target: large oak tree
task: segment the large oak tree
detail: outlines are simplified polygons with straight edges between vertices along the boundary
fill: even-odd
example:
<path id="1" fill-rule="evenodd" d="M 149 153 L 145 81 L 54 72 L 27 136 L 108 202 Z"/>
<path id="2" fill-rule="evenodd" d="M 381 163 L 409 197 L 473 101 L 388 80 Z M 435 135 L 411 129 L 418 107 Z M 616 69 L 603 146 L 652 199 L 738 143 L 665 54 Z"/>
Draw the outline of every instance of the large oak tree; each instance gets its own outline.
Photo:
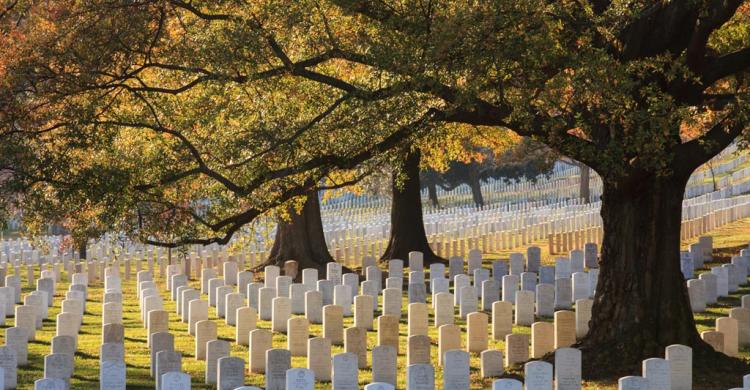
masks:
<path id="1" fill-rule="evenodd" d="M 300 268 L 316 268 L 320 271 L 325 270 L 325 265 L 334 260 L 329 251 L 325 240 L 323 224 L 321 216 L 320 201 L 317 191 L 311 191 L 305 198 L 301 208 L 289 207 L 286 215 L 278 216 L 277 221 L 276 232 L 273 245 L 267 261 L 262 263 L 261 267 L 270 264 L 281 266 L 287 261 L 292 260 L 297 261 Z"/>

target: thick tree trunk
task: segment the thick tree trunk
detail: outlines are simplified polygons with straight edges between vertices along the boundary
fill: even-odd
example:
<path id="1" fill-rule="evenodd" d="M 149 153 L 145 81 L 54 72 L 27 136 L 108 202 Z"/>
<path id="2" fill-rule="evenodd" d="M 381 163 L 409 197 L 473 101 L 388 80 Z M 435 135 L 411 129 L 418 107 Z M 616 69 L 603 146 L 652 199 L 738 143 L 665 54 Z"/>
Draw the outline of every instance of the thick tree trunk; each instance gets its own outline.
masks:
<path id="1" fill-rule="evenodd" d="M 189 280 L 192 280 L 192 270 L 190 258 L 188 256 L 184 256 L 183 259 L 183 270 L 184 274 L 188 276 Z"/>
<path id="2" fill-rule="evenodd" d="M 79 244 L 78 249 L 79 255 L 79 259 L 84 260 L 86 259 L 87 255 L 87 244 L 85 243 L 81 243 L 83 244 Z"/>
<path id="3" fill-rule="evenodd" d="M 409 251 L 419 251 L 423 253 L 424 263 L 429 264 L 436 262 L 445 262 L 445 260 L 437 256 L 429 246 L 424 227 L 420 191 L 419 174 L 420 152 L 416 151 L 409 153 L 403 163 L 402 169 L 407 178 L 399 188 L 395 174 L 392 184 L 393 196 L 391 210 L 391 229 L 389 242 L 386 250 L 381 260 L 399 259 L 407 260 Z"/>
<path id="4" fill-rule="evenodd" d="M 428 198 L 430 202 L 430 206 L 436 209 L 440 209 L 440 205 L 437 193 L 437 186 L 440 179 L 440 174 L 433 170 L 428 169 L 421 172 L 420 176 L 421 184 L 422 185 L 427 188 L 428 194 Z"/>
<path id="5" fill-rule="evenodd" d="M 472 163 L 469 168 L 468 183 L 470 187 L 473 201 L 478 208 L 482 208 L 484 205 L 484 201 L 483 196 L 481 190 L 481 185 L 478 168 L 476 163 Z"/>
<path id="6" fill-rule="evenodd" d="M 266 262 L 256 267 L 256 269 L 269 265 L 276 265 L 283 268 L 284 261 L 293 260 L 298 261 L 299 271 L 297 275 L 301 275 L 301 270 L 305 268 L 316 268 L 323 272 L 326 267 L 326 263 L 334 261 L 328 250 L 323 231 L 319 201 L 317 191 L 309 192 L 304 205 L 299 214 L 294 210 L 289 210 L 290 220 L 279 219 L 274 244 Z"/>
<path id="7" fill-rule="evenodd" d="M 587 204 L 591 202 L 590 193 L 590 182 L 591 168 L 585 165 L 586 164 L 579 163 L 580 174 L 579 193 L 580 198 L 584 200 L 582 201 Z"/>
<path id="8" fill-rule="evenodd" d="M 590 379 L 607 378 L 638 373 L 643 359 L 664 356 L 664 347 L 673 344 L 681 344 L 693 347 L 695 361 L 721 362 L 725 366 L 734 364 L 725 355 L 716 353 L 700 338 L 693 318 L 685 281 L 680 270 L 680 228 L 682 199 L 687 178 L 657 178 L 650 175 L 638 175 L 614 182 L 605 180 L 601 213 L 604 229 L 599 276 L 589 333 L 580 343 L 583 354 L 583 375 Z"/>
<path id="9" fill-rule="evenodd" d="M 426 183 L 426 184 L 428 191 L 428 196 L 432 207 L 436 209 L 440 209 L 440 205 L 437 193 L 437 187 L 434 181 L 430 180 Z"/>

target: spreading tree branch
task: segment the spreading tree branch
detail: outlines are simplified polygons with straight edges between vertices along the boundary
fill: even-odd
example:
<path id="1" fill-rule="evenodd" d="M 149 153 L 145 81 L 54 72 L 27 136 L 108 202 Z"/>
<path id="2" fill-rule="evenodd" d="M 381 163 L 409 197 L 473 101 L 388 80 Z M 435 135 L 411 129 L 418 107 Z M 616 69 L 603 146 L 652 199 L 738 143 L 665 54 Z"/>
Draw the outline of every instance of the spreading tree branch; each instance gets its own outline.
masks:
<path id="1" fill-rule="evenodd" d="M 683 173 L 690 174 L 701 165 L 708 161 L 732 143 L 747 127 L 747 122 L 739 120 L 728 114 L 724 119 L 720 120 L 705 133 L 701 136 L 688 142 L 678 145 L 675 149 L 674 166 Z"/>

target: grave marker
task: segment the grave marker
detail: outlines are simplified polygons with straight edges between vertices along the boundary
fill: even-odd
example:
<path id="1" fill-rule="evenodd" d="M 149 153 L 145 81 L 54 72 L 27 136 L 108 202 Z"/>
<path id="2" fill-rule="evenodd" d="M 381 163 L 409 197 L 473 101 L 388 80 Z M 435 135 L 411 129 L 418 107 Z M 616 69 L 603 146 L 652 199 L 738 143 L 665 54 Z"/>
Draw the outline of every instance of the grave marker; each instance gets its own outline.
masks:
<path id="1" fill-rule="evenodd" d="M 266 351 L 272 349 L 272 333 L 265 329 L 253 329 L 249 335 L 249 360 L 248 358 L 249 370 L 252 373 L 258 373 L 262 374 L 265 373 L 266 367 Z"/>
<path id="2" fill-rule="evenodd" d="M 720 332 L 716 331 L 702 331 L 701 334 L 701 338 L 718 352 L 723 352 L 724 346 L 724 334 Z"/>
<path id="3" fill-rule="evenodd" d="M 372 380 L 375 382 L 381 382 L 388 383 L 395 386 L 397 378 L 397 352 L 395 348 L 386 345 L 383 345 L 372 348 L 372 369 L 373 375 Z"/>
<path id="4" fill-rule="evenodd" d="M 287 333 L 287 325 L 288 321 L 291 316 L 291 300 L 287 297 L 275 297 L 272 302 L 272 331 L 276 332 L 280 332 Z"/>
<path id="5" fill-rule="evenodd" d="M 431 340 L 429 336 L 425 335 L 415 335 L 413 336 L 409 336 L 407 340 L 407 365 L 418 364 L 431 364 Z"/>
<path id="6" fill-rule="evenodd" d="M 670 363 L 671 371 L 671 390 L 691 390 L 692 386 L 692 349 L 687 346 L 676 344 L 667 347 L 665 351 L 665 359 Z"/>
<path id="7" fill-rule="evenodd" d="M 205 381 L 206 384 L 217 384 L 219 371 L 218 363 L 219 359 L 230 356 L 230 343 L 224 340 L 214 339 L 206 343 L 206 358 Z"/>
<path id="8" fill-rule="evenodd" d="M 329 339 L 333 345 L 341 345 L 343 342 L 343 310 L 340 306 L 334 305 L 327 305 L 323 307 L 323 337 Z"/>
<path id="9" fill-rule="evenodd" d="M 177 371 L 172 371 L 163 374 L 159 380 L 161 387 L 157 388 L 157 390 L 191 390 L 191 378 L 188 374 Z"/>
<path id="10" fill-rule="evenodd" d="M 407 336 L 420 335 L 428 335 L 428 308 L 427 304 L 421 303 L 413 303 L 408 305 L 407 313 L 408 312 L 408 329 Z"/>
<path id="11" fill-rule="evenodd" d="M 485 313 L 477 312 L 467 315 L 467 352 L 480 354 L 488 348 L 488 317 Z"/>
<path id="12" fill-rule="evenodd" d="M 551 390 L 553 385 L 553 367 L 550 363 L 542 361 L 532 361 L 526 363 L 524 366 L 524 377 L 526 390 Z"/>
<path id="13" fill-rule="evenodd" d="M 100 364 L 100 376 L 99 378 L 101 390 L 126 390 L 126 365 L 124 361 L 120 360 L 103 360 Z"/>
<path id="14" fill-rule="evenodd" d="M 618 382 L 618 390 L 649 390 L 649 385 L 648 381 L 644 378 L 640 376 L 627 376 L 619 379 Z"/>
<path id="15" fill-rule="evenodd" d="M 547 322 L 537 322 L 531 325 L 531 358 L 539 359 L 548 353 L 555 350 L 554 341 L 554 324 Z"/>
<path id="16" fill-rule="evenodd" d="M 354 326 L 369 330 L 373 330 L 374 312 L 374 305 L 375 305 L 373 297 L 368 295 L 357 295 L 354 299 Z"/>
<path id="17" fill-rule="evenodd" d="M 227 356 L 219 359 L 218 364 L 217 390 L 233 390 L 242 387 L 244 382 L 245 363 L 244 359 L 237 357 L 231 357 Z"/>
<path id="18" fill-rule="evenodd" d="M 7 389 L 15 389 L 17 385 L 17 365 L 18 367 L 15 351 L 11 347 L 3 346 L 0 349 L 0 368 L 2 369 L 4 388 Z"/>
<path id="19" fill-rule="evenodd" d="M 571 311 L 557 311 L 554 315 L 554 325 L 555 335 L 554 339 L 555 343 L 555 349 L 568 347 L 574 344 L 576 340 L 575 313 Z"/>
<path id="20" fill-rule="evenodd" d="M 555 361 L 554 365 L 556 389 L 559 390 L 577 390 L 581 389 L 582 378 L 581 377 L 581 351 L 574 348 L 559 348 L 555 350 Z"/>
<path id="21" fill-rule="evenodd" d="M 512 333 L 513 313 L 513 308 L 511 302 L 501 301 L 493 302 L 492 311 L 492 334 L 494 340 L 502 340 L 508 334 Z"/>
<path id="22" fill-rule="evenodd" d="M 308 340 L 308 349 L 307 368 L 313 371 L 317 380 L 321 382 L 330 382 L 331 378 L 331 341 L 323 337 L 316 337 Z"/>
<path id="23" fill-rule="evenodd" d="M 438 363 L 440 366 L 444 365 L 444 356 L 447 351 L 461 348 L 461 330 L 459 326 L 451 324 L 440 326 L 438 330 Z"/>
<path id="24" fill-rule="evenodd" d="M 314 372 L 308 369 L 302 368 L 292 368 L 286 371 L 286 377 L 285 390 L 313 390 L 315 385 L 315 377 Z"/>
<path id="25" fill-rule="evenodd" d="M 658 358 L 650 358 L 642 361 L 642 375 L 648 382 L 648 386 L 649 390 L 671 390 L 671 369 L 670 362 L 664 359 Z"/>
<path id="26" fill-rule="evenodd" d="M 716 319 L 716 330 L 724 334 L 724 344 L 723 351 L 726 355 L 735 357 L 738 356 L 738 341 L 739 335 L 738 322 L 736 319 L 728 317 L 723 317 Z"/>
<path id="27" fill-rule="evenodd" d="M 332 388 L 338 390 L 358 390 L 358 367 L 357 356 L 352 353 L 340 353 L 333 356 L 332 363 Z"/>
<path id="28" fill-rule="evenodd" d="M 124 343 L 124 326 L 121 324 L 106 324 L 102 326 L 102 343 Z"/>
<path id="29" fill-rule="evenodd" d="M 454 350 L 445 351 L 444 362 L 445 360 L 443 375 L 443 388 L 446 390 L 468 390 L 470 386 L 470 376 L 469 353 L 459 350 Z"/>
<path id="30" fill-rule="evenodd" d="M 195 353 L 195 358 L 198 360 L 205 360 L 207 355 L 207 343 L 217 339 L 218 329 L 217 324 L 211 320 L 203 320 L 196 324 Z"/>
<path id="31" fill-rule="evenodd" d="M 407 366 L 407 372 L 406 376 L 407 390 L 435 390 L 435 376 L 434 367 L 430 364 L 412 364 Z"/>
<path id="32" fill-rule="evenodd" d="M 73 372 L 74 366 L 74 360 L 73 355 L 53 353 L 44 357 L 44 378 L 54 378 L 63 380 L 66 384 L 66 388 L 69 388 L 69 382 Z"/>
<path id="33" fill-rule="evenodd" d="M 529 358 L 529 339 L 528 335 L 522 334 L 509 334 L 505 336 L 505 348 L 506 346 L 505 355 L 506 359 L 505 366 L 511 366 L 517 364 L 526 362 Z"/>
<path id="34" fill-rule="evenodd" d="M 307 356 L 307 345 L 309 334 L 309 323 L 307 319 L 303 317 L 295 317 L 289 319 L 287 325 L 287 347 L 292 356 Z"/>
<path id="35" fill-rule="evenodd" d="M 503 375 L 503 359 L 502 352 L 497 350 L 491 350 L 487 349 L 489 350 L 482 351 L 480 357 L 480 369 L 482 378 L 498 377 Z"/>

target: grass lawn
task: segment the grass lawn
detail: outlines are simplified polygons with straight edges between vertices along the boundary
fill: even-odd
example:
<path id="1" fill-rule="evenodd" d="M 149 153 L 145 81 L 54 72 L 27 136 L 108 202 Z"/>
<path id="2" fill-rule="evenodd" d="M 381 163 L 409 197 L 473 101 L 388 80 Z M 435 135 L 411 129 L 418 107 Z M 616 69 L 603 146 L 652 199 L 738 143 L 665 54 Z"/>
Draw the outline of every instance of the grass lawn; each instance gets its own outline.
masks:
<path id="1" fill-rule="evenodd" d="M 123 305 L 123 320 L 125 328 L 125 352 L 127 368 L 128 389 L 154 389 L 154 382 L 149 373 L 149 356 L 146 344 L 146 330 L 140 318 L 134 275 L 130 280 L 122 280 L 124 298 Z M 101 310 L 103 294 L 103 282 L 95 282 L 89 288 L 89 297 L 78 342 L 78 351 L 75 357 L 75 372 L 70 384 L 72 389 L 90 389 L 98 387 L 99 361 L 99 347 L 101 340 Z M 43 356 L 50 353 L 51 341 L 55 331 L 55 317 L 60 311 L 60 306 L 68 287 L 67 281 L 61 281 L 57 287 L 55 301 L 42 330 L 37 331 L 37 340 L 29 343 L 29 364 L 19 368 L 18 389 L 33 389 L 33 381 L 43 377 Z M 175 336 L 175 347 L 183 356 L 183 370 L 193 377 L 193 388 L 200 389 L 213 388 L 203 384 L 205 362 L 194 359 L 195 339 L 187 334 L 187 324 L 181 322 L 175 312 L 175 303 L 170 300 L 168 293 L 165 289 L 162 293 L 166 309 L 170 314 L 170 330 Z M 725 262 L 750 242 L 750 218 L 726 226 L 713 232 L 716 259 Z M 699 331 L 713 328 L 715 319 L 727 315 L 728 308 L 740 306 L 740 295 L 750 294 L 750 287 L 745 286 L 730 297 L 721 299 L 718 304 L 710 307 L 707 312 L 696 316 Z M 407 326 L 406 321 L 407 302 L 404 298 L 402 321 L 400 326 L 401 344 L 398 358 L 399 388 L 405 388 Z M 481 380 L 479 371 L 480 363 L 478 355 L 472 355 L 471 360 L 472 389 L 490 388 L 492 380 Z M 235 329 L 216 317 L 216 311 L 212 307 L 209 318 L 217 322 L 219 338 L 233 342 Z M 615 382 L 584 382 L 584 389 L 616 389 Z M 246 374 L 246 384 L 263 387 L 265 378 L 258 374 Z M 248 348 L 232 342 L 232 356 L 247 358 Z M 437 361 L 437 329 L 430 327 L 430 336 L 433 341 L 432 355 L 434 365 Z M 276 333 L 273 338 L 274 348 L 286 348 L 286 335 Z M 362 369 L 359 375 L 360 386 L 370 383 L 371 370 Z M 306 367 L 306 357 L 292 357 L 292 367 Z M 322 336 L 322 325 L 310 325 L 310 337 Z M 20 272 L 24 295 L 34 289 L 26 281 L 25 272 Z M 377 333 L 372 331 L 368 333 L 368 350 L 376 345 Z M 490 348 L 504 350 L 504 342 L 493 340 L 490 336 Z M 530 327 L 515 326 L 513 332 L 530 334 Z M 436 384 L 439 389 L 442 384 L 442 370 L 436 369 Z M 270 329 L 270 321 L 258 321 L 258 327 Z M 155 280 L 159 286 L 164 287 L 164 281 L 156 271 Z M 744 358 L 750 357 L 750 348 L 742 348 L 741 353 Z M 487 255 L 488 260 L 503 257 L 508 253 Z M 345 328 L 353 325 L 353 318 L 344 318 Z M 332 354 L 343 352 L 343 346 L 333 346 Z M 2 328 L 13 326 L 13 318 L 8 318 Z M 695 381 L 699 382 L 704 373 L 694 372 Z M 331 385 L 318 383 L 316 388 L 326 389 Z M 733 379 L 737 386 L 741 386 L 741 376 Z M 465 322 L 457 318 L 456 323 L 464 328 Z M 191 281 L 191 286 L 199 288 L 199 281 Z M 704 385 L 695 385 L 696 389 L 711 388 Z M 0 332 L 0 339 L 4 338 L 4 332 Z M 683 242 L 685 248 L 691 242 Z M 548 318 L 536 320 L 552 321 Z M 545 243 L 538 243 L 543 249 Z M 37 269 L 35 277 L 40 277 Z M 367 358 L 371 364 L 371 354 Z"/>

